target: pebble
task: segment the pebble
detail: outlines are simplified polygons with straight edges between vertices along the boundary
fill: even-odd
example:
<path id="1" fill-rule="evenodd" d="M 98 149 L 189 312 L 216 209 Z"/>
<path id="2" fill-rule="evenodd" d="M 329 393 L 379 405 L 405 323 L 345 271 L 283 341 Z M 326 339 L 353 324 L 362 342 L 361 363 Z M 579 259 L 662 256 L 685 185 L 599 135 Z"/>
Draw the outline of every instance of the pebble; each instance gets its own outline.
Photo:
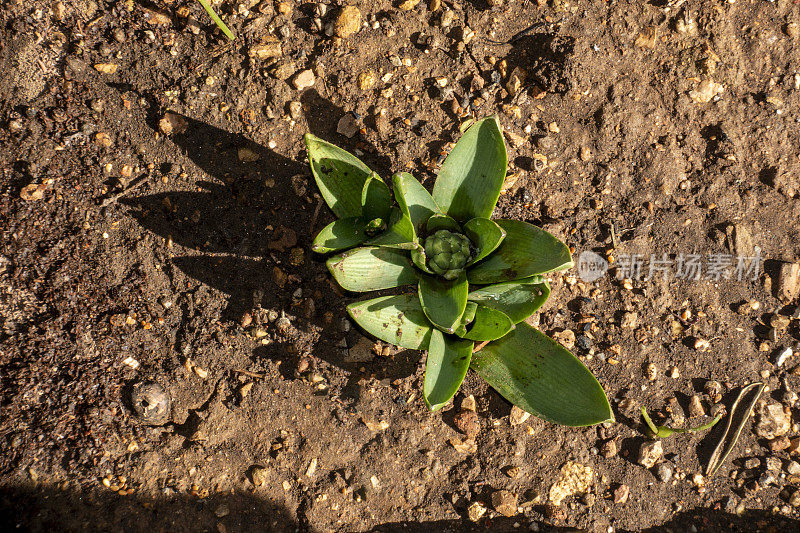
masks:
<path id="1" fill-rule="evenodd" d="M 268 39 L 261 43 L 251 46 L 248 52 L 248 56 L 260 59 L 269 59 L 283 56 L 282 55 L 282 49 L 281 44 L 275 37 L 271 37 Z"/>
<path id="2" fill-rule="evenodd" d="M 600 452 L 603 457 L 608 458 L 616 456 L 618 452 L 616 441 L 614 438 L 610 440 L 606 441 L 601 445 Z"/>
<path id="3" fill-rule="evenodd" d="M 359 131 L 359 127 L 358 123 L 353 115 L 348 113 L 339 119 L 337 126 L 337 132 L 342 135 L 348 138 L 352 138 Z"/>
<path id="4" fill-rule="evenodd" d="M 298 90 L 302 90 L 313 86 L 316 80 L 313 71 L 309 69 L 307 69 L 297 73 L 292 81 L 292 85 Z"/>
<path id="5" fill-rule="evenodd" d="M 653 363 L 649 363 L 646 367 L 645 373 L 648 380 L 652 382 L 657 380 L 658 375 L 658 370 L 657 366 Z"/>
<path id="6" fill-rule="evenodd" d="M 470 438 L 474 438 L 481 430 L 480 418 L 474 410 L 462 409 L 454 416 L 454 424 L 459 431 Z"/>
<path id="7" fill-rule="evenodd" d="M 495 510 L 504 516 L 509 517 L 515 516 L 517 513 L 517 496 L 509 491 L 507 490 L 499 490 L 492 493 L 491 498 L 492 504 Z"/>
<path id="8" fill-rule="evenodd" d="M 620 484 L 613 492 L 614 503 L 619 504 L 625 504 L 629 498 L 630 490 L 628 486 L 624 484 Z"/>
<path id="9" fill-rule="evenodd" d="M 594 471 L 589 467 L 569 460 L 561 469 L 559 478 L 551 487 L 549 493 L 549 501 L 554 506 L 559 506 L 563 500 L 572 495 L 586 493 L 591 487 L 594 477 Z"/>
<path id="10" fill-rule="evenodd" d="M 789 500 L 789 504 L 794 507 L 800 507 L 800 489 L 797 489 L 791 496 Z"/>
<path id="11" fill-rule="evenodd" d="M 782 460 L 777 457 L 771 456 L 766 458 L 766 467 L 768 471 L 780 471 L 782 468 Z"/>
<path id="12" fill-rule="evenodd" d="M 440 20 L 440 27 L 447 27 L 452 24 L 455 17 L 455 14 L 453 10 L 447 10 L 442 13 Z"/>
<path id="13" fill-rule="evenodd" d="M 560 343 L 563 346 L 568 349 L 572 349 L 575 344 L 575 334 L 572 330 L 566 329 L 565 330 L 558 332 L 553 335 L 553 339 Z"/>
<path id="14" fill-rule="evenodd" d="M 778 273 L 777 284 L 777 290 L 780 298 L 791 301 L 800 296 L 800 263 L 793 263 L 783 262 Z"/>
<path id="15" fill-rule="evenodd" d="M 651 468 L 663 458 L 663 447 L 660 440 L 648 441 L 643 442 L 639 450 L 638 459 L 638 463 L 647 468 Z"/>
<path id="16" fill-rule="evenodd" d="M 511 426 L 516 426 L 520 425 L 526 421 L 531 415 L 522 409 L 516 406 L 512 406 L 510 414 L 509 419 Z"/>
<path id="17" fill-rule="evenodd" d="M 672 478 L 673 474 L 673 470 L 669 463 L 664 462 L 657 465 L 656 470 L 656 477 L 663 483 L 668 483 Z"/>
<path id="18" fill-rule="evenodd" d="M 794 475 L 800 475 L 800 465 L 797 461 L 791 460 L 786 466 L 786 470 L 789 474 Z"/>
<path id="19" fill-rule="evenodd" d="M 399 9 L 405 11 L 409 11 L 415 8 L 420 2 L 420 0 L 405 0 L 398 5 Z"/>
<path id="20" fill-rule="evenodd" d="M 226 503 L 222 503 L 216 508 L 214 512 L 215 514 L 218 518 L 222 518 L 229 515 L 230 511 L 229 507 Z"/>
<path id="21" fill-rule="evenodd" d="M 249 476 L 253 485 L 257 486 L 261 486 L 265 484 L 267 480 L 267 469 L 263 467 L 258 465 L 253 465 L 249 470 Z"/>
<path id="22" fill-rule="evenodd" d="M 468 517 L 470 521 L 475 522 L 479 521 L 483 516 L 486 513 L 487 509 L 482 503 L 478 501 L 473 501 L 468 507 L 467 511 Z"/>
<path id="23" fill-rule="evenodd" d="M 705 410 L 702 404 L 701 397 L 698 395 L 693 395 L 690 400 L 688 408 L 689 416 L 692 417 L 697 417 L 705 415 Z"/>
<path id="24" fill-rule="evenodd" d="M 341 38 L 346 38 L 358 32 L 361 26 L 361 13 L 358 7 L 352 6 L 344 6 L 341 10 L 335 22 L 334 31 L 335 31 L 335 35 Z"/>
<path id="25" fill-rule="evenodd" d="M 134 385 L 131 394 L 131 403 L 136 413 L 145 424 L 152 425 L 163 425 L 169 420 L 171 407 L 171 400 L 167 391 L 158 383 L 150 381 L 151 382 L 138 383 Z"/>
<path id="26" fill-rule="evenodd" d="M 755 428 L 755 432 L 759 437 L 771 440 L 784 435 L 789 431 L 791 425 L 790 416 L 787 415 L 782 405 L 777 403 L 773 403 L 763 407 L 760 413 L 759 421 Z"/>
<path id="27" fill-rule="evenodd" d="M 302 103 L 298 101 L 291 101 L 288 106 L 289 112 L 290 117 L 296 121 L 302 119 Z"/>
<path id="28" fill-rule="evenodd" d="M 689 91 L 689 97 L 696 103 L 708 103 L 717 95 L 724 91 L 724 86 L 709 78 L 702 80 L 696 89 Z"/>
<path id="29" fill-rule="evenodd" d="M 363 72 L 359 74 L 357 82 L 360 90 L 371 90 L 375 85 L 377 81 L 377 76 L 373 70 L 369 70 Z"/>

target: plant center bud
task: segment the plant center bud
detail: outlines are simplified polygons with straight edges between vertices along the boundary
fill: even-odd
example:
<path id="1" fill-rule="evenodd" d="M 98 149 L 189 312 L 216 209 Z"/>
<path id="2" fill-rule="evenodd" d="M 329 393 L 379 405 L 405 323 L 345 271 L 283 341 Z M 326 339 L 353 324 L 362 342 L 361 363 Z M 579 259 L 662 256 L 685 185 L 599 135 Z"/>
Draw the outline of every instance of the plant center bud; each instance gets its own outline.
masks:
<path id="1" fill-rule="evenodd" d="M 442 229 L 429 236 L 425 239 L 424 246 L 428 267 L 435 273 L 449 280 L 456 279 L 472 256 L 471 244 L 468 238 L 461 234 Z"/>

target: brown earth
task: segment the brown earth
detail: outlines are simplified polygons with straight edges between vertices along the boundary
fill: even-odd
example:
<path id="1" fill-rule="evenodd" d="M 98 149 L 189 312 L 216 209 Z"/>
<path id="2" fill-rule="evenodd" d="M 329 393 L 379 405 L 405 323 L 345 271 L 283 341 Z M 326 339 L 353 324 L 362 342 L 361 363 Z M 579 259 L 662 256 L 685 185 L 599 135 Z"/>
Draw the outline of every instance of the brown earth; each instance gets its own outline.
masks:
<path id="1" fill-rule="evenodd" d="M 0 164 L 2 168 L 0 280 L 0 522 L 32 531 L 505 531 L 579 527 L 590 531 L 797 530 L 798 477 L 790 450 L 755 433 L 750 423 L 719 475 L 699 479 L 720 430 L 664 438 L 665 463 L 676 473 L 668 483 L 636 462 L 644 437 L 637 411 L 642 404 L 678 425 L 694 394 L 708 411 L 719 398 L 705 393 L 707 380 L 719 380 L 728 407 L 743 384 L 766 381 L 765 401 L 780 402 L 796 417 L 797 355 L 778 368 L 774 355 L 800 341 L 798 320 L 768 329 L 797 306 L 790 276 L 778 277 L 783 262 L 800 259 L 800 51 L 798 2 L 779 0 L 624 2 L 485 0 L 421 3 L 357 2 L 365 26 L 343 39 L 325 34 L 344 4 L 225 0 L 216 7 L 239 37 L 232 44 L 211 27 L 200 5 L 191 1 L 4 0 L 0 14 Z M 755 279 L 685 280 L 670 276 L 624 282 L 609 274 L 590 284 L 570 273 L 552 278 L 553 294 L 537 321 L 548 334 L 577 333 L 576 353 L 595 374 L 610 397 L 619 423 L 607 427 L 563 428 L 532 418 L 512 426 L 509 404 L 471 373 L 454 403 L 475 394 L 481 426 L 474 450 L 458 449 L 453 407 L 429 414 L 420 396 L 424 354 L 391 349 L 383 356 L 346 320 L 345 305 L 354 298 L 340 293 L 309 246 L 312 235 L 333 218 L 317 196 L 307 165 L 301 136 L 308 131 L 358 153 L 382 176 L 407 169 L 428 184 L 465 118 L 497 114 L 507 133 L 512 176 L 494 215 L 537 223 L 575 248 L 618 258 L 630 253 L 752 255 L 759 246 L 766 270 Z M 168 424 L 145 426 L 132 409 L 130 391 L 147 380 L 162 384 L 173 400 Z M 570 460 L 590 468 L 589 491 L 552 506 L 549 492 Z M 509 490 L 521 505 L 510 519 L 494 511 L 492 494 Z M 296 90 L 295 74 L 310 69 L 314 86 Z M 489 509 L 476 525 L 467 519 L 474 501 Z M 511 38 L 536 22 L 550 22 L 525 35 Z M 740 311 L 739 304 L 754 300 L 760 308 Z"/>

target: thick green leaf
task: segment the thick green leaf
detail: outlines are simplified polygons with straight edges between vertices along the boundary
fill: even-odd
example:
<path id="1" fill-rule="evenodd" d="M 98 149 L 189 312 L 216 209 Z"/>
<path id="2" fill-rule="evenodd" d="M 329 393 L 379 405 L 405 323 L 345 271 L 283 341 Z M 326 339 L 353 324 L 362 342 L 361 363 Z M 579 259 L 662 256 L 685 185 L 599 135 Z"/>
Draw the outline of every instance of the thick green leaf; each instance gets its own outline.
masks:
<path id="1" fill-rule="evenodd" d="M 467 302 L 468 288 L 466 276 L 462 273 L 459 277 L 451 281 L 428 275 L 419 275 L 419 296 L 424 311 L 429 320 L 438 328 L 448 333 L 453 334 L 465 310 Z"/>
<path id="2" fill-rule="evenodd" d="M 476 303 L 468 301 L 463 314 L 459 321 L 459 326 L 455 329 L 455 334 L 460 337 L 464 337 L 467 331 L 467 326 L 474 321 L 477 310 L 478 305 Z"/>
<path id="3" fill-rule="evenodd" d="M 463 338 L 475 341 L 493 341 L 501 338 L 511 331 L 515 326 L 511 319 L 499 310 L 481 305 L 478 305 L 476 311 L 471 327 L 463 334 L 458 336 Z"/>
<path id="4" fill-rule="evenodd" d="M 460 225 L 452 218 L 446 215 L 434 214 L 428 220 L 426 224 L 426 231 L 428 235 L 430 235 L 441 229 L 445 229 L 454 232 L 461 233 L 462 230 Z"/>
<path id="5" fill-rule="evenodd" d="M 397 207 L 392 208 L 389 225 L 385 232 L 371 240 L 366 244 L 375 246 L 388 247 L 407 250 L 418 248 L 420 246 L 416 243 L 414 230 L 410 220 Z"/>
<path id="6" fill-rule="evenodd" d="M 369 247 L 364 247 L 352 250 L 331 258 L 327 262 L 328 268 L 338 283 L 346 290 L 357 292 L 363 292 L 391 288 L 417 282 L 417 273 L 406 253 L 389 248 Z"/>
<path id="7" fill-rule="evenodd" d="M 525 323 L 519 323 L 515 329 L 499 340 L 490 343 L 473 355 L 471 366 L 475 371 L 505 398 L 525 411 L 555 423 L 572 426 L 585 426 L 614 420 L 610 406 L 602 387 L 588 369 L 568 351 L 552 339 Z"/>
<path id="8" fill-rule="evenodd" d="M 356 157 L 348 152 L 336 146 L 310 134 L 305 134 L 305 138 L 311 170 L 322 196 L 335 214 L 341 218 L 358 216 L 362 214 L 361 207 L 362 193 L 365 183 L 370 176 L 374 174 L 367 166 Z"/>
<path id="9" fill-rule="evenodd" d="M 431 410 L 438 410 L 453 397 L 462 383 L 470 364 L 474 343 L 444 335 L 441 331 L 434 329 L 431 333 L 425 372 L 423 391 L 426 404 Z"/>
<path id="10" fill-rule="evenodd" d="M 317 234 L 311 247 L 312 251 L 320 253 L 327 253 L 346 249 L 363 243 L 367 237 L 365 230 L 365 226 L 364 219 L 360 217 L 349 217 L 336 220 L 324 228 Z"/>
<path id="11" fill-rule="evenodd" d="M 464 224 L 464 232 L 467 236 L 477 248 L 475 256 L 467 263 L 468 266 L 481 260 L 491 254 L 501 243 L 504 239 L 506 234 L 504 230 L 496 223 L 490 219 L 482 218 L 475 218 Z"/>
<path id="12" fill-rule="evenodd" d="M 410 174 L 406 172 L 401 172 L 393 175 L 393 186 L 396 200 L 402 211 L 412 221 L 416 234 L 419 235 L 430 217 L 435 214 L 441 214 L 441 211 L 434 201 L 430 194 L 419 181 Z"/>
<path id="13" fill-rule="evenodd" d="M 573 265 L 569 250 L 560 240 L 542 229 L 525 222 L 513 220 L 496 220 L 497 224 L 506 232 L 506 237 L 500 245 L 488 258 L 472 266 L 468 271 L 469 283 L 486 284 L 509 281 L 572 267 Z"/>
<path id="14" fill-rule="evenodd" d="M 347 308 L 348 312 L 355 322 L 366 331 L 379 339 L 404 348 L 423 350 L 428 348 L 431 332 L 434 329 L 424 314 L 417 294 L 403 294 L 401 295 L 385 296 L 350 304 Z"/>
<path id="15" fill-rule="evenodd" d="M 364 184 L 362 191 L 361 203 L 362 215 L 367 221 L 371 221 L 375 219 L 381 219 L 385 221 L 389 218 L 391 207 L 391 192 L 389 188 L 377 175 L 372 175 Z"/>
<path id="16" fill-rule="evenodd" d="M 433 188 L 433 198 L 445 213 L 461 222 L 465 222 L 475 217 L 490 218 L 499 197 L 501 188 L 505 178 L 507 167 L 507 154 L 500 125 L 496 117 L 491 117 L 482 120 L 470 127 L 458 141 L 443 163 Z"/>
<path id="17" fill-rule="evenodd" d="M 521 322 L 540 308 L 550 295 L 550 287 L 546 280 L 537 276 L 511 282 L 500 283 L 483 287 L 470 293 L 468 299 L 499 310 L 509 317 L 515 324 Z"/>

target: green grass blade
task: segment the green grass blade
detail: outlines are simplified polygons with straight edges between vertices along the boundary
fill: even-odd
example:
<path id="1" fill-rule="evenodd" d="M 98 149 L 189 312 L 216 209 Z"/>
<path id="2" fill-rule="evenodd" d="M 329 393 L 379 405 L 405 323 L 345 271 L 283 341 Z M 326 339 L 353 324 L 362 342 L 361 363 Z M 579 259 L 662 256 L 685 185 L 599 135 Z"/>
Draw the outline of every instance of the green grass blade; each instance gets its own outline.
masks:
<path id="1" fill-rule="evenodd" d="M 230 40 L 234 40 L 235 36 L 231 30 L 227 26 L 216 13 L 207 0 L 198 0 L 214 22 L 219 28 Z"/>

